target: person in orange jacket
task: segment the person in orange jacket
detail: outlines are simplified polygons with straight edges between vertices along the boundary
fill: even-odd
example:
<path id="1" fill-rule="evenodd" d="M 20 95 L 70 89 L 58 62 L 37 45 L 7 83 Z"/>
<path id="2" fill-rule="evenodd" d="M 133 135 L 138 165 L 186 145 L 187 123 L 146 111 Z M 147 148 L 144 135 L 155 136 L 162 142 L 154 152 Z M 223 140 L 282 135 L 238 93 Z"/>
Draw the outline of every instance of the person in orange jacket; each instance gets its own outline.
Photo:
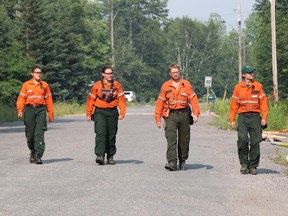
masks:
<path id="1" fill-rule="evenodd" d="M 25 132 L 27 140 L 28 147 L 30 150 L 30 163 L 41 164 L 43 163 L 41 159 L 44 153 L 45 147 L 44 137 L 44 133 L 47 129 L 46 110 L 48 110 L 49 122 L 52 122 L 54 118 L 54 109 L 52 96 L 50 88 L 48 84 L 41 79 L 42 69 L 38 66 L 33 66 L 31 69 L 31 73 L 32 79 L 25 82 L 22 86 L 19 96 L 18 96 L 16 104 L 18 112 L 18 117 L 20 118 L 24 116 Z"/>
<path id="2" fill-rule="evenodd" d="M 93 86 L 87 98 L 86 105 L 86 116 L 88 121 L 94 120 L 94 130 L 96 134 L 95 141 L 95 147 L 94 151 L 96 156 L 96 162 L 100 165 L 104 165 L 105 152 L 107 156 L 107 164 L 115 165 L 114 156 L 116 153 L 116 136 L 118 128 L 118 119 L 121 120 L 124 118 L 126 111 L 126 101 L 123 90 L 120 83 L 113 79 L 113 71 L 112 67 L 108 66 L 104 66 L 102 69 L 102 79 L 96 82 Z M 118 112 L 117 106 L 119 107 L 120 113 Z"/>
<path id="3" fill-rule="evenodd" d="M 247 66 L 243 66 L 242 70 L 243 76 L 243 81 L 239 83 L 235 86 L 231 100 L 230 107 L 230 120 L 232 128 L 236 128 L 235 118 L 236 120 L 236 114 L 238 114 L 238 139 L 237 143 L 238 149 L 238 155 L 241 166 L 240 171 L 243 174 L 249 174 L 256 175 L 260 159 L 260 145 L 259 145 L 262 140 L 262 128 L 267 127 L 268 106 L 268 102 L 261 83 L 254 81 L 254 73 L 255 69 L 251 67 Z M 260 113 L 263 113 L 261 118 Z"/>
<path id="4" fill-rule="evenodd" d="M 157 127 L 161 129 L 161 117 L 163 117 L 165 121 L 165 134 L 167 141 L 167 150 L 166 154 L 167 162 L 169 162 L 165 164 L 165 169 L 172 171 L 175 171 L 177 167 L 177 157 L 179 160 L 179 166 L 180 170 L 188 170 L 185 162 L 188 158 L 189 153 L 190 131 L 189 118 L 193 115 L 194 122 L 197 122 L 198 118 L 200 114 L 200 110 L 198 102 L 198 98 L 194 91 L 193 92 L 192 86 L 188 81 L 181 78 L 180 73 L 180 66 L 176 64 L 171 64 L 169 67 L 169 74 L 171 77 L 171 79 L 163 84 L 158 98 L 156 104 L 155 110 L 155 114 L 154 114 Z M 190 106 L 191 104 L 193 114 L 191 114 Z M 178 152 L 178 158 L 177 155 L 177 150 Z"/>

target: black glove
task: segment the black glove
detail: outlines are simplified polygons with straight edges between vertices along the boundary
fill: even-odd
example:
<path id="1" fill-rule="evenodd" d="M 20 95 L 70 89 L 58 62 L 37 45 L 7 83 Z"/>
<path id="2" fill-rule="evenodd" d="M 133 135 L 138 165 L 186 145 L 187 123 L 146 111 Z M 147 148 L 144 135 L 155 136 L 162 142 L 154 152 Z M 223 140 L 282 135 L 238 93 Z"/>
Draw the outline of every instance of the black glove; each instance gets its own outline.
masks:
<path id="1" fill-rule="evenodd" d="M 189 125 L 193 125 L 194 121 L 192 114 L 192 112 L 190 107 L 189 104 L 186 108 L 187 110 L 189 121 Z"/>
<path id="2" fill-rule="evenodd" d="M 267 124 L 267 122 L 265 125 L 261 125 L 262 129 L 266 129 L 268 127 Z"/>

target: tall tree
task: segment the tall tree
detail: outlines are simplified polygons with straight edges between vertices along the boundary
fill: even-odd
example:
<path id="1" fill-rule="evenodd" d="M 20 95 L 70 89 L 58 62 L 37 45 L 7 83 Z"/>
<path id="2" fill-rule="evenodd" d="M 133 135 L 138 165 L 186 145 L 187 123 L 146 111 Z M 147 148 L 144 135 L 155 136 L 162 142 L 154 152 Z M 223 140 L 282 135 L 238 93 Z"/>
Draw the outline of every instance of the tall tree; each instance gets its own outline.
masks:
<path id="1" fill-rule="evenodd" d="M 50 21 L 47 26 L 47 31 L 45 38 L 49 43 L 43 51 L 43 57 L 42 62 L 46 74 L 45 78 L 49 81 L 52 90 L 57 100 L 80 100 L 86 94 L 83 88 L 87 79 L 87 74 L 82 69 L 83 53 L 81 49 L 82 40 L 81 33 L 83 26 L 83 7 L 79 1 L 65 0 L 53 0 L 46 4 L 45 9 L 45 18 Z"/>
<path id="2" fill-rule="evenodd" d="M 111 14 L 114 16 L 106 16 L 107 19 L 111 24 L 109 29 L 115 33 L 111 35 L 111 43 L 115 43 L 114 50 L 112 50 L 115 61 L 115 68 L 117 71 L 117 76 L 124 84 L 124 88 L 133 90 L 140 93 L 146 92 L 146 89 L 139 89 L 140 85 L 134 82 L 134 80 L 138 80 L 139 77 L 147 76 L 145 79 L 151 80 L 148 77 L 156 76 L 152 79 L 157 81 L 151 82 L 146 87 L 150 89 L 156 88 L 158 89 L 161 84 L 160 79 L 160 71 L 153 75 L 156 66 L 156 71 L 162 70 L 165 57 L 163 50 L 161 47 L 165 45 L 165 38 L 162 30 L 161 29 L 167 18 L 167 1 L 165 0 L 150 1 L 146 0 L 111 0 L 109 1 L 101 1 L 103 10 L 107 14 Z M 139 68 L 135 71 L 135 65 L 139 64 Z M 147 68 L 151 68 L 148 71 Z"/>
<path id="3" fill-rule="evenodd" d="M 96 2 L 88 2 L 85 6 L 85 27 L 83 35 L 83 50 L 84 54 L 83 65 L 83 70 L 87 72 L 89 76 L 89 82 L 100 78 L 100 68 L 105 64 L 110 64 L 110 41 L 109 26 L 107 21 L 102 17 L 100 5 Z"/>
<path id="4" fill-rule="evenodd" d="M 15 106 L 15 102 L 16 98 L 21 86 L 22 82 L 29 77 L 29 67 L 32 62 L 33 64 L 33 59 L 24 55 L 21 49 L 20 45 L 17 41 L 15 37 L 16 33 L 14 24 L 12 19 L 16 14 L 9 14 L 12 16 L 8 16 L 7 9 L 4 5 L 0 5 L 0 104 L 2 103 L 7 105 Z"/>
<path id="5" fill-rule="evenodd" d="M 267 94 L 272 97 L 273 95 L 273 78 L 272 74 L 271 33 L 271 20 L 270 9 L 271 5 L 268 1 L 258 0 L 255 8 L 256 10 L 254 16 L 258 16 L 255 27 L 249 26 L 249 32 L 254 35 L 255 39 L 255 43 L 252 48 L 253 58 L 257 72 L 256 74 L 258 79 L 262 82 Z M 287 12 L 287 1 L 283 0 L 284 1 L 277 1 L 276 8 L 276 29 L 277 55 L 278 77 L 278 86 L 279 98 L 283 99 L 288 97 L 288 88 L 286 82 L 288 75 L 288 65 L 286 61 L 288 53 L 287 48 L 284 44 L 288 44 L 287 33 L 287 23 L 288 19 Z"/>
<path id="6" fill-rule="evenodd" d="M 45 33 L 45 26 L 48 24 L 43 15 L 43 0 L 39 1 L 29 0 L 19 0 L 19 1 L 16 7 L 17 11 L 16 15 L 17 17 L 19 32 L 18 36 L 20 40 L 26 55 L 31 57 L 37 61 L 35 62 L 41 62 L 43 55 L 43 51 L 46 46 L 47 42 L 46 42 L 44 37 Z"/>
<path id="7" fill-rule="evenodd" d="M 205 94 L 204 83 L 204 76 L 214 76 L 219 83 L 221 81 L 215 76 L 222 71 L 217 68 L 219 64 L 219 52 L 225 31 L 221 17 L 214 13 L 206 24 L 187 17 L 177 18 L 171 21 L 166 29 L 166 34 L 168 38 L 167 53 L 169 53 L 170 61 L 177 62 L 181 67 L 182 73 L 185 79 L 188 79 L 193 85 L 198 94 L 202 95 Z M 225 85 L 222 85 L 216 82 L 216 89 L 223 92 Z"/>

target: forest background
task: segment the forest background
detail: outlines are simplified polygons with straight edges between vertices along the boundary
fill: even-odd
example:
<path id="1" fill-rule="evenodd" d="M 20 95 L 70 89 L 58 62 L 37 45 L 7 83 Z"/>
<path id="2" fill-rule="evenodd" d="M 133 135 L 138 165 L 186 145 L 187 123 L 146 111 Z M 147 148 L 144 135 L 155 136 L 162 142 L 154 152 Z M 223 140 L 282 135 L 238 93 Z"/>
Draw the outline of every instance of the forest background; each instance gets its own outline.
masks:
<path id="1" fill-rule="evenodd" d="M 85 104 L 88 92 L 95 81 L 101 78 L 100 68 L 106 64 L 114 66 L 115 79 L 119 81 L 125 90 L 135 91 L 139 99 L 149 102 L 156 100 L 162 83 L 169 78 L 167 71 L 168 66 L 172 63 L 177 63 L 181 66 L 182 76 L 191 82 L 200 99 L 208 92 L 204 85 L 205 76 L 213 76 L 213 82 L 212 89 L 216 96 L 221 98 L 225 92 L 228 97 L 232 96 L 233 87 L 238 81 L 238 32 L 233 28 L 228 32 L 226 28 L 226 23 L 219 14 L 213 13 L 208 20 L 204 22 L 186 17 L 168 19 L 167 0 L 36 0 L 0 0 L 0 106 L 11 110 L 15 109 L 15 105 L 22 83 L 30 78 L 30 67 L 35 64 L 41 66 L 43 70 L 43 79 L 49 83 L 55 102 Z M 242 31 L 243 65 L 250 65 L 256 68 L 256 80 L 261 82 L 269 98 L 273 100 L 273 85 L 272 70 L 270 2 L 266 0 L 257 0 L 253 11 L 245 22 L 245 27 Z M 276 20 L 279 100 L 287 102 L 288 94 L 288 31 L 288 5 L 287 0 L 277 0 L 276 9 Z"/>

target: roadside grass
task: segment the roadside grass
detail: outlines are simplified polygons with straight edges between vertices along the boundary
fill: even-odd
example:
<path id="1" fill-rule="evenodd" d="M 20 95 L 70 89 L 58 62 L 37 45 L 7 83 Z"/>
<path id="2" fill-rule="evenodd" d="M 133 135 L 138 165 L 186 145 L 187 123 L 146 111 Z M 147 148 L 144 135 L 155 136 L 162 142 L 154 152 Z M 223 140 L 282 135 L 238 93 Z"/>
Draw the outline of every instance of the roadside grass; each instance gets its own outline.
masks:
<path id="1" fill-rule="evenodd" d="M 6 122 L 20 121 L 19 120 L 19 119 L 17 115 L 17 111 L 16 107 L 11 108 L 10 106 L 4 104 L 0 104 L 0 124 Z"/>
<path id="2" fill-rule="evenodd" d="M 273 161 L 277 164 L 288 167 L 288 161 L 286 157 L 288 157 L 288 154 L 286 148 L 285 149 L 283 148 L 278 147 L 276 148 L 275 149 L 275 155 L 273 159 Z M 287 173 L 288 175 L 288 172 Z"/>
<path id="3" fill-rule="evenodd" d="M 283 102 L 273 103 L 270 103 L 269 109 L 269 113 L 267 122 L 268 126 L 268 130 L 270 130 L 286 132 L 288 131 L 288 102 L 286 101 Z"/>
<path id="4" fill-rule="evenodd" d="M 54 112 L 55 117 L 60 117 L 65 115 L 80 114 L 85 114 L 85 105 L 80 105 L 76 103 L 61 103 L 57 102 L 59 103 L 54 103 Z M 23 121 L 23 118 L 21 118 L 21 119 L 17 117 L 17 111 L 16 107 L 12 107 L 11 109 L 11 106 L 5 105 L 2 104 L 0 107 L 0 124 L 3 123 L 8 122 L 19 121 Z"/>
<path id="5" fill-rule="evenodd" d="M 54 105 L 55 117 L 59 117 L 67 115 L 85 114 L 86 112 L 86 105 L 84 104 L 81 105 L 77 103 L 68 103 L 56 102 L 58 103 L 54 103 Z M 133 102 L 127 102 L 127 107 L 131 107 L 143 105 L 143 103 Z"/>
<path id="6" fill-rule="evenodd" d="M 213 106 L 213 109 L 211 109 L 212 105 L 210 103 L 209 106 L 211 108 L 207 108 L 208 111 L 208 109 L 210 110 L 215 114 L 212 120 L 211 125 L 213 125 L 221 129 L 228 130 L 232 130 L 231 126 L 230 128 L 229 111 L 230 101 L 226 100 L 225 101 L 221 100 L 217 100 Z"/>
<path id="7" fill-rule="evenodd" d="M 288 132 L 288 102 L 284 101 L 278 102 L 271 102 L 270 100 L 269 105 L 269 113 L 267 121 L 268 128 L 264 130 L 271 131 L 275 131 Z M 230 106 L 230 102 L 229 100 L 221 101 L 219 100 L 215 102 L 214 107 L 214 113 L 218 116 L 214 116 L 212 121 L 211 124 L 216 126 L 222 129 L 228 130 L 232 129 L 230 127 L 229 112 Z"/>
<path id="8" fill-rule="evenodd" d="M 54 104 L 54 113 L 55 117 L 61 117 L 67 115 L 85 114 L 86 112 L 86 106 L 85 104 L 71 103 L 57 102 L 55 103 Z M 1 105 L 0 106 L 0 124 L 3 123 L 8 122 L 19 121 L 23 120 L 23 118 L 19 119 L 17 116 L 17 112 L 16 107 L 13 107 L 3 104 Z M 133 102 L 127 102 L 127 106 L 130 107 L 143 105 L 145 104 L 150 105 L 154 105 L 156 101 L 151 101 L 147 103 Z"/>
<path id="9" fill-rule="evenodd" d="M 75 103 L 70 103 L 56 102 L 58 103 L 54 103 L 54 112 L 55 117 L 59 117 L 67 115 L 84 114 L 85 114 L 85 104 L 79 105 L 81 104 Z"/>

